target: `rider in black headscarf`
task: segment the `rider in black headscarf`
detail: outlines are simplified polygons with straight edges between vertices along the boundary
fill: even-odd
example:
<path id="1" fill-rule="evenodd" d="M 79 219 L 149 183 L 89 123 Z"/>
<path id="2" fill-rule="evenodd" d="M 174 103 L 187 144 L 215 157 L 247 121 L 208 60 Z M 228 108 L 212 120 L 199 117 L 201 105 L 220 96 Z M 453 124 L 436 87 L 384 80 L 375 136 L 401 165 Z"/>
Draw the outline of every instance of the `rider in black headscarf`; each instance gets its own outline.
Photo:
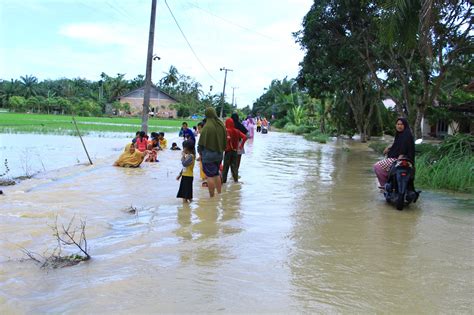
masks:
<path id="1" fill-rule="evenodd" d="M 387 155 L 385 159 L 381 160 L 374 164 L 374 172 L 375 172 L 379 182 L 379 188 L 383 188 L 388 179 L 389 173 L 391 167 L 393 162 L 402 157 L 408 158 L 410 160 L 414 163 L 415 155 L 415 151 L 414 140 L 413 136 L 409 127 L 408 121 L 404 118 L 398 118 L 396 124 L 396 133 L 393 144 L 389 147 L 384 150 L 384 154 Z"/>
<path id="2" fill-rule="evenodd" d="M 389 158 L 398 158 L 402 155 L 406 156 L 409 159 L 414 162 L 415 157 L 415 153 L 414 138 L 411 132 L 408 122 L 406 118 L 398 118 L 397 120 L 396 133 L 393 144 L 388 151 L 387 156 Z M 400 122 L 404 125 L 401 128 Z"/>

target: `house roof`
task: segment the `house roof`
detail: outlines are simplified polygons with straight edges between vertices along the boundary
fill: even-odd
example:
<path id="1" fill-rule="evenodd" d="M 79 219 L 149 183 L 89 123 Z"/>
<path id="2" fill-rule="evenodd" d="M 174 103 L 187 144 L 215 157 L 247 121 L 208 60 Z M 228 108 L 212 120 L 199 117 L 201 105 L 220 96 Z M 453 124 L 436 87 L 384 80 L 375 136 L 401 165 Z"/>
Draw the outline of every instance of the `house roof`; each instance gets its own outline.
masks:
<path id="1" fill-rule="evenodd" d="M 161 90 L 157 87 L 153 85 L 151 86 L 150 95 L 150 99 L 166 99 L 171 100 L 176 102 L 180 102 L 178 100 L 167 93 Z M 119 99 L 126 98 L 143 98 L 144 96 L 144 91 L 145 87 L 141 87 L 124 94 L 119 97 Z"/>

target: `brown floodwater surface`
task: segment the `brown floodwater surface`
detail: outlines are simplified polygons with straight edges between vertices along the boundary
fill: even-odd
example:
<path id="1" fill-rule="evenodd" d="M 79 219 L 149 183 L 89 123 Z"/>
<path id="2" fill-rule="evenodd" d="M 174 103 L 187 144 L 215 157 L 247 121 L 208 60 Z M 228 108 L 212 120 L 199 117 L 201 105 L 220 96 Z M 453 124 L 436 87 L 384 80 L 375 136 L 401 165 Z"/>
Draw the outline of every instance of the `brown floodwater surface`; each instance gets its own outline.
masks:
<path id="1" fill-rule="evenodd" d="M 241 167 L 241 184 L 227 183 L 220 197 L 209 199 L 207 190 L 200 187 L 199 168 L 195 167 L 194 190 L 195 199 L 189 206 L 177 198 L 180 152 L 166 151 L 159 155 L 160 163 L 147 163 L 137 170 L 111 167 L 114 157 L 97 161 L 93 166 L 78 165 L 41 174 L 12 187 L 3 188 L 5 195 L 0 197 L 0 314 L 42 313 L 105 313 L 126 314 L 166 312 L 233 313 L 263 312 L 346 313 L 472 313 L 474 305 L 474 253 L 473 248 L 474 204 L 471 196 L 424 191 L 419 201 L 402 212 L 387 204 L 376 188 L 377 184 L 371 168 L 377 157 L 363 144 L 341 140 L 325 145 L 308 142 L 301 137 L 282 133 L 271 132 L 266 135 L 259 134 L 248 143 Z M 56 220 L 67 223 L 74 215 L 87 221 L 87 235 L 92 259 L 76 266 L 46 271 L 31 261 L 22 261 L 21 246 L 39 254 L 54 249 L 55 243 L 50 226 Z M 137 207 L 137 213 L 131 214 L 126 211 L 131 206 Z"/>

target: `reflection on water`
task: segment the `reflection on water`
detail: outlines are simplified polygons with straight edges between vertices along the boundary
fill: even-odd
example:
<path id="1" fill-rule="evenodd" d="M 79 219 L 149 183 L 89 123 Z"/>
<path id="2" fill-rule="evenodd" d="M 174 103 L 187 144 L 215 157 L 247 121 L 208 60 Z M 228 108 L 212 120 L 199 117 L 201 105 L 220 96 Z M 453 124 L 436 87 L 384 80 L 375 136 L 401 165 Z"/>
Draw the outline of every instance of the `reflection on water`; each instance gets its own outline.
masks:
<path id="1" fill-rule="evenodd" d="M 159 155 L 160 163 L 146 163 L 139 169 L 112 168 L 110 158 L 97 161 L 93 166 L 80 165 L 51 172 L 6 189 L 0 205 L 0 313 L 81 313 L 222 312 L 226 313 L 271 312 L 307 312 L 470 313 L 473 307 L 473 252 L 472 247 L 473 201 L 467 197 L 424 192 L 419 202 L 402 213 L 387 205 L 375 188 L 377 184 L 370 167 L 377 158 L 364 145 L 341 140 L 329 145 L 313 144 L 293 135 L 270 133 L 250 140 L 241 167 L 242 183 L 226 185 L 221 196 L 209 200 L 207 189 L 201 188 L 197 167 L 194 184 L 195 201 L 188 205 L 175 198 L 179 183 L 175 178 L 180 169 L 179 162 L 180 152 L 166 151 Z M 49 226 L 58 214 L 60 222 L 66 222 L 74 215 L 87 219 L 87 234 L 93 259 L 75 267 L 49 271 L 41 270 L 31 262 L 19 262 L 22 255 L 19 245 L 40 253 L 55 246 Z M 125 211 L 131 206 L 137 208 L 135 215 Z"/>

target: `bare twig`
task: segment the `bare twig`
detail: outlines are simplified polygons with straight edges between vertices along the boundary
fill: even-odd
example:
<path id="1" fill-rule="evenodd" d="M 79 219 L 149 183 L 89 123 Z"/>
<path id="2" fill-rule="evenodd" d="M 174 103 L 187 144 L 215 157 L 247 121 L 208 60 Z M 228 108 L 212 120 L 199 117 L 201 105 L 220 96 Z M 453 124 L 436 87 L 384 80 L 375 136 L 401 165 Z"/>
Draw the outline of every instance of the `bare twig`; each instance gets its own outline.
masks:
<path id="1" fill-rule="evenodd" d="M 61 224 L 61 232 L 58 227 L 58 217 L 56 216 L 54 225 L 50 226 L 53 231 L 53 235 L 56 239 L 57 245 L 49 255 L 46 253 L 43 255 L 36 254 L 24 248 L 20 248 L 26 256 L 38 263 L 40 263 L 42 268 L 57 268 L 71 266 L 75 265 L 82 261 L 88 261 L 91 257 L 88 251 L 88 245 L 85 231 L 86 227 L 86 221 L 81 219 L 79 226 L 73 226 L 75 219 L 75 215 L 66 226 Z M 66 256 L 62 254 L 62 250 L 63 246 L 72 246 L 81 251 L 82 255 L 75 254 Z"/>

